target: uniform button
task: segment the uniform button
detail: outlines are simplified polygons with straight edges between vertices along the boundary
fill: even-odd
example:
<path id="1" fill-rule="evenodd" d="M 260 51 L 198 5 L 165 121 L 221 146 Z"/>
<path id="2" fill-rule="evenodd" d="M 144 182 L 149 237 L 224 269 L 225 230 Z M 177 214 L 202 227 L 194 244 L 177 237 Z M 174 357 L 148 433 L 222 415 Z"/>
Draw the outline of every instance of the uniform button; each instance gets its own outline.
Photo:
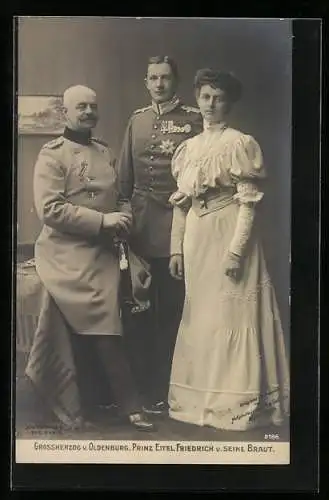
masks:
<path id="1" fill-rule="evenodd" d="M 150 190 L 148 191 L 153 191 L 153 188 L 151 187 L 147 188 Z"/>
<path id="2" fill-rule="evenodd" d="M 156 134 L 152 134 L 151 138 L 152 136 L 152 139 L 155 139 L 156 138 Z"/>
<path id="3" fill-rule="evenodd" d="M 157 116 L 156 119 L 159 120 L 160 120 L 160 116 Z"/>
<path id="4" fill-rule="evenodd" d="M 156 129 L 159 127 L 155 124 L 153 128 Z"/>
<path id="5" fill-rule="evenodd" d="M 150 160 L 154 160 L 154 156 L 152 156 L 154 155 L 150 156 Z"/>
<path id="6" fill-rule="evenodd" d="M 153 167 L 151 165 L 149 168 L 150 171 L 153 171 Z"/>
<path id="7" fill-rule="evenodd" d="M 152 149 L 156 148 L 155 147 L 154 143 L 153 145 L 152 143 L 150 147 L 152 148 L 150 149 Z"/>

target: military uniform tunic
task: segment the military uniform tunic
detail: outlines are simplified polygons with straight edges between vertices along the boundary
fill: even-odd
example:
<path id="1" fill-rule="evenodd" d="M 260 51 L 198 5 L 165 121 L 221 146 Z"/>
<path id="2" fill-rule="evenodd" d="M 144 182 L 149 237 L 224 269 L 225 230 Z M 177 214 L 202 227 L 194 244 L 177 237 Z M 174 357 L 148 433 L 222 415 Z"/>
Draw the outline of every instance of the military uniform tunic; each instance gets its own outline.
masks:
<path id="1" fill-rule="evenodd" d="M 176 184 L 171 172 L 171 159 L 178 145 L 183 141 L 201 132 L 203 124 L 199 109 L 182 105 L 177 97 L 170 102 L 163 105 L 153 105 L 135 111 L 129 121 L 126 131 L 118 164 L 119 186 L 121 192 L 124 197 L 130 200 L 134 219 L 134 228 L 132 234 L 131 244 L 137 253 L 147 258 L 169 257 L 170 253 L 170 238 L 172 219 L 172 207 L 168 201 L 170 196 L 176 189 Z"/>
<path id="2" fill-rule="evenodd" d="M 114 168 L 114 157 L 110 150 L 100 142 L 92 139 L 86 146 L 61 137 L 44 145 L 39 155 L 34 170 L 34 196 L 37 213 L 43 223 L 43 227 L 35 245 L 36 268 L 40 278 L 68 322 L 75 332 L 82 334 L 121 335 L 122 329 L 119 308 L 118 291 L 120 273 L 118 259 L 113 246 L 113 236 L 101 230 L 103 214 L 118 210 L 118 193 L 116 184 L 117 180 Z"/>

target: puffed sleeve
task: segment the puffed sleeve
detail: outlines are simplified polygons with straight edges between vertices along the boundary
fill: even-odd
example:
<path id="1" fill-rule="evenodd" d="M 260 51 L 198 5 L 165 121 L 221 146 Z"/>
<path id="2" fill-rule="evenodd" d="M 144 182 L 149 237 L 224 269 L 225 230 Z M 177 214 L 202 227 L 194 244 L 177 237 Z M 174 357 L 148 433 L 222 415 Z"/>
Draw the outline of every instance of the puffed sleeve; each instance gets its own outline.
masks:
<path id="1" fill-rule="evenodd" d="M 181 173 L 184 166 L 184 164 L 187 148 L 187 141 L 183 141 L 183 142 L 179 144 L 174 153 L 172 157 L 171 166 L 172 174 L 176 182 L 179 178 L 180 173 Z"/>
<path id="2" fill-rule="evenodd" d="M 190 199 L 184 207 L 175 206 L 175 197 L 180 196 L 179 185 L 179 180 L 181 172 L 183 168 L 186 151 L 186 140 L 177 147 L 173 156 L 171 165 L 172 169 L 172 174 L 178 185 L 178 190 L 171 196 L 171 201 L 174 205 L 173 212 L 171 235 L 170 255 L 183 254 L 183 243 L 185 231 L 186 215 L 190 206 Z"/>
<path id="3" fill-rule="evenodd" d="M 236 192 L 235 197 L 240 205 L 235 232 L 229 248 L 229 252 L 240 257 L 244 256 L 243 255 L 252 230 L 255 216 L 255 206 L 260 202 L 264 195 L 260 188 L 260 180 L 264 179 L 266 175 L 261 148 L 253 137 L 244 135 L 237 142 L 232 152 L 231 166 L 230 173 L 236 184 Z"/>
<path id="4" fill-rule="evenodd" d="M 75 234 L 90 236 L 98 235 L 102 226 L 103 214 L 95 210 L 86 207 L 74 205 L 68 201 L 65 195 L 65 174 L 64 167 L 57 158 L 53 156 L 52 152 L 44 148 L 40 153 L 35 165 L 33 182 L 34 200 L 35 207 L 39 218 L 43 223 L 60 231 Z"/>
<path id="5" fill-rule="evenodd" d="M 236 198 L 243 203 L 257 203 L 262 199 L 263 195 L 259 188 L 259 182 L 266 177 L 266 173 L 264 165 L 263 156 L 260 146 L 252 136 L 248 135 L 241 135 L 241 137 L 237 140 L 232 149 L 230 173 L 236 184 L 237 189 Z"/>

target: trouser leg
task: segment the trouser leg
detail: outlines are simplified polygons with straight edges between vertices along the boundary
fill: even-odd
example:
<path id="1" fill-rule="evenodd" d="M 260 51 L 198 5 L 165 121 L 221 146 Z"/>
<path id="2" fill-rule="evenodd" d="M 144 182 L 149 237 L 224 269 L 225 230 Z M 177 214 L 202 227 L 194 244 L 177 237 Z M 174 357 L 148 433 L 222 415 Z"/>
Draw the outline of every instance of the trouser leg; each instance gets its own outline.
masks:
<path id="1" fill-rule="evenodd" d="M 125 342 L 131 363 L 134 376 L 140 392 L 143 398 L 144 404 L 149 404 L 153 388 L 154 376 L 153 360 L 155 349 L 155 341 L 156 319 L 154 308 L 155 300 L 155 285 L 153 279 L 150 291 L 150 298 L 151 306 L 149 310 L 143 312 L 132 314 L 127 310 L 124 314 L 123 320 L 125 335 Z"/>
<path id="2" fill-rule="evenodd" d="M 126 342 L 136 379 L 144 397 L 144 401 L 147 405 L 167 399 L 172 358 L 183 306 L 185 289 L 183 281 L 174 280 L 169 273 L 169 259 L 165 258 L 150 259 L 152 281 L 150 291 L 151 309 L 145 312 L 134 314 L 127 313 L 124 319 Z"/>
<path id="3" fill-rule="evenodd" d="M 130 366 L 124 350 L 123 342 L 121 336 L 104 336 L 95 336 L 95 346 L 98 357 L 108 378 L 108 382 L 111 388 L 113 396 L 119 405 L 123 414 L 128 415 L 141 412 L 141 402 L 140 397 L 134 382 Z"/>
<path id="4" fill-rule="evenodd" d="M 154 259 L 152 262 L 152 273 L 156 286 L 156 290 L 155 294 L 156 298 L 154 311 L 156 324 L 153 360 L 154 360 L 154 379 L 153 400 L 167 400 L 172 359 L 178 330 L 181 317 L 184 298 L 184 282 L 175 280 L 171 276 L 169 272 L 169 259 Z"/>
<path id="5" fill-rule="evenodd" d="M 133 380 L 129 364 L 124 351 L 122 340 L 121 336 L 97 335 L 80 335 L 74 334 L 75 353 L 78 376 L 78 381 L 84 408 L 91 412 L 91 407 L 97 401 L 99 394 L 99 378 L 97 382 L 95 372 L 101 373 L 105 380 L 101 380 L 102 385 L 107 387 L 114 400 L 119 406 L 122 413 L 127 415 L 141 411 L 141 402 Z"/>
<path id="6" fill-rule="evenodd" d="M 103 394 L 108 392 L 108 404 L 110 401 L 109 386 L 99 363 L 94 348 L 91 336 L 79 335 L 73 332 L 71 333 L 71 342 L 76 368 L 77 380 L 83 414 L 88 416 L 94 412 L 96 406 L 101 403 Z"/>

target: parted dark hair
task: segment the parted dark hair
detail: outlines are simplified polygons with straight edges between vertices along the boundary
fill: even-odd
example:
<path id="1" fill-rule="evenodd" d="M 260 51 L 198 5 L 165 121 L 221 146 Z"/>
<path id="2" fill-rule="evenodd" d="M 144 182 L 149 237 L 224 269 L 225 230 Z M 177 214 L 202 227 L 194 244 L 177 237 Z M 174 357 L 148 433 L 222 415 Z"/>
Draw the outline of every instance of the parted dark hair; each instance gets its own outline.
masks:
<path id="1" fill-rule="evenodd" d="M 147 65 L 154 64 L 167 63 L 171 68 L 172 74 L 177 81 L 179 77 L 177 65 L 173 58 L 170 57 L 170 56 L 159 55 L 155 56 L 149 57 Z"/>
<path id="2" fill-rule="evenodd" d="M 204 85 L 209 85 L 214 88 L 224 91 L 226 95 L 229 102 L 234 103 L 241 99 L 242 93 L 242 85 L 240 81 L 231 73 L 218 70 L 214 70 L 207 68 L 198 70 L 195 76 L 194 83 L 194 88 L 196 93 L 198 94 Z"/>

